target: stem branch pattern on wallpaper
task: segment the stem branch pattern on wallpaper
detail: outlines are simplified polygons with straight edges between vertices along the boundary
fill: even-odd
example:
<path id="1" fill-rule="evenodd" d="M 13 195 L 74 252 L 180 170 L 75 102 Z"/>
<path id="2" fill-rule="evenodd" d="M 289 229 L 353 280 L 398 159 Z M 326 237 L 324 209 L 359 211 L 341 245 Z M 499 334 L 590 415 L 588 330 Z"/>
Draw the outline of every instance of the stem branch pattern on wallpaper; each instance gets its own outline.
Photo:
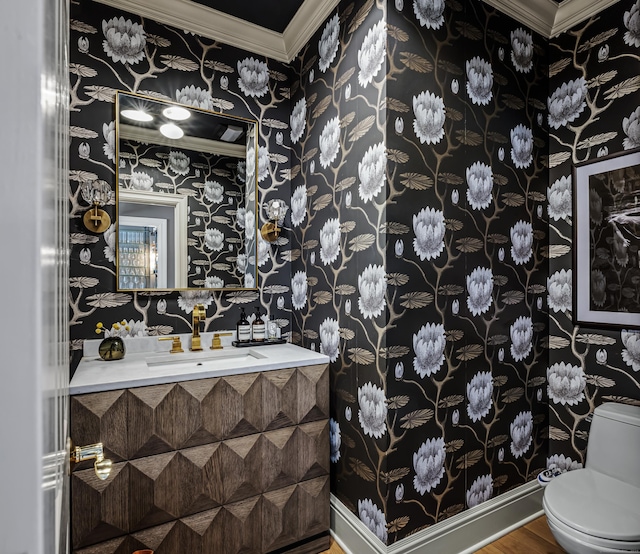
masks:
<path id="1" fill-rule="evenodd" d="M 402 1 L 343 2 L 293 63 L 301 86 L 292 93 L 292 222 L 297 249 L 292 265 L 293 326 L 305 346 L 319 348 L 332 358 L 331 452 L 333 491 L 384 543 L 391 543 L 534 478 L 546 465 L 547 403 L 543 388 L 547 363 L 545 294 L 548 257 L 545 209 L 547 134 L 544 115 L 547 90 L 545 42 L 480 2 Z"/>
<path id="2" fill-rule="evenodd" d="M 250 260 L 232 249 L 215 260 L 243 275 L 246 265 L 258 265 L 258 291 L 214 292 L 208 290 L 176 292 L 116 292 L 115 260 L 115 224 L 101 235 L 86 232 L 80 219 L 86 209 L 80 195 L 81 184 L 96 179 L 103 179 L 110 183 L 115 196 L 115 137 L 114 104 L 116 90 L 123 90 L 256 120 L 259 124 L 257 181 L 260 206 L 277 198 L 287 205 L 291 196 L 289 186 L 289 138 L 285 135 L 290 113 L 290 67 L 165 25 L 97 3 L 72 1 L 71 20 L 71 124 L 70 171 L 71 291 L 70 322 L 75 368 L 85 339 L 94 337 L 95 323 L 127 321 L 130 335 L 161 335 L 191 332 L 190 314 L 195 304 L 202 303 L 207 307 L 206 331 L 235 328 L 240 305 L 261 306 L 262 312 L 276 318 L 285 335 L 290 334 L 290 271 L 287 233 L 273 246 L 258 237 L 257 260 Z M 173 149 L 169 154 L 164 180 L 173 183 L 187 183 L 198 191 L 215 191 L 222 179 L 219 168 L 197 162 L 191 153 Z M 245 231 L 250 237 L 255 231 L 256 213 L 234 203 L 234 196 L 226 200 L 225 216 L 232 220 L 226 238 Z M 189 272 L 193 279 L 214 286 L 220 281 L 201 268 L 201 258 L 207 257 L 207 247 L 218 247 L 204 240 L 201 253 L 191 252 Z M 144 189 L 155 178 L 153 160 L 145 156 L 127 185 L 134 189 Z M 215 226 L 214 215 L 189 214 L 189 229 L 200 227 L 204 237 Z M 176 191 L 187 196 L 193 192 L 181 185 Z M 246 179 L 254 178 L 248 166 Z M 261 209 L 257 221 L 266 219 Z"/>
<path id="3" fill-rule="evenodd" d="M 640 334 L 628 330 L 575 327 L 572 318 L 573 279 L 571 251 L 573 247 L 572 180 L 572 164 L 640 147 L 640 103 L 638 99 L 640 64 L 640 0 L 623 0 L 551 42 L 549 76 L 548 119 L 550 138 L 548 205 L 551 261 L 548 282 L 548 302 L 550 310 L 550 364 L 547 372 L 550 407 L 550 462 L 564 469 L 583 467 L 591 417 L 595 406 L 607 401 L 640 404 Z M 614 232 L 606 217 L 610 206 L 594 192 L 590 200 L 593 221 L 601 233 L 608 234 L 607 247 L 598 248 L 597 267 L 592 267 L 591 280 L 595 303 L 602 305 L 607 291 L 623 287 L 623 295 L 635 295 L 640 277 L 638 246 Z M 631 170 L 626 174 L 626 186 L 638 194 L 640 175 Z M 628 277 L 622 284 L 617 277 L 623 273 Z"/>

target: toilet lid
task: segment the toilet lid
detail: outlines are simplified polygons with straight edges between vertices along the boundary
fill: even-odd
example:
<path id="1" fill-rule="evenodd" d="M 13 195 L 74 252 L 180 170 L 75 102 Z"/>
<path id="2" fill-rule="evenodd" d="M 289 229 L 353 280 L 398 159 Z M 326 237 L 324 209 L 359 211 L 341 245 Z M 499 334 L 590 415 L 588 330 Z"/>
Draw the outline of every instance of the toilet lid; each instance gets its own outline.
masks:
<path id="1" fill-rule="evenodd" d="M 545 487 L 544 496 L 546 507 L 554 516 L 567 525 L 585 534 L 606 539 L 624 541 L 640 541 L 640 488 L 586 468 L 568 472 L 554 479 Z"/>

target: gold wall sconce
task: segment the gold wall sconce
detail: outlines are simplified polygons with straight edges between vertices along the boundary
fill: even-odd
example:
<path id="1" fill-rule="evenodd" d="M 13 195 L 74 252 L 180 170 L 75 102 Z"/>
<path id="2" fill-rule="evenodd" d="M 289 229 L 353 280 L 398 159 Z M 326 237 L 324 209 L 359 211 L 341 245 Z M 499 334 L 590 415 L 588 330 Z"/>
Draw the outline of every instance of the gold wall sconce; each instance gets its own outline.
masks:
<path id="1" fill-rule="evenodd" d="M 286 208 L 281 200 L 272 200 L 266 208 L 267 215 L 269 220 L 261 227 L 261 235 L 264 240 L 268 242 L 274 242 L 279 238 L 281 230 L 280 224 L 280 220 L 284 215 L 286 211 Z"/>
<path id="2" fill-rule="evenodd" d="M 101 233 L 107 230 L 111 224 L 111 219 L 108 213 L 104 210 L 100 208 L 109 203 L 112 197 L 112 191 L 110 186 L 105 180 L 94 180 L 92 181 L 85 181 L 81 186 L 81 194 L 83 199 L 92 206 L 83 216 L 83 221 L 86 228 L 90 231 L 96 233 Z"/>

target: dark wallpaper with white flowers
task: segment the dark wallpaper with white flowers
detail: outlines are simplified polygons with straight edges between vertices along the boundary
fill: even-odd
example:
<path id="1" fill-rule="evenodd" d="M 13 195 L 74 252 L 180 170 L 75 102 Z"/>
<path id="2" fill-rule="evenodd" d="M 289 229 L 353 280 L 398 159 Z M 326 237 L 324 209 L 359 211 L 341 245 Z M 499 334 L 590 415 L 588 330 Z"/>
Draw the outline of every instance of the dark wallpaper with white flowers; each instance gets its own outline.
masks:
<path id="1" fill-rule="evenodd" d="M 545 41 L 480 2 L 420 1 L 343 2 L 293 65 L 300 75 L 300 88 L 292 95 L 292 225 L 299 242 L 292 268 L 293 321 L 305 347 L 318 348 L 332 358 L 332 433 L 333 491 L 383 542 L 391 543 L 528 481 L 545 467 L 547 415 L 545 372 L 548 364 L 546 300 L 547 252 L 546 189 L 548 185 L 546 108 L 548 62 Z"/>
<path id="2" fill-rule="evenodd" d="M 381 540 L 389 544 L 528 481 L 549 464 L 570 468 L 582 465 L 592 409 L 605 400 L 640 403 L 640 334 L 573 327 L 571 316 L 572 163 L 640 146 L 640 0 L 624 0 L 551 44 L 479 0 L 343 0 L 290 67 L 92 2 L 72 3 L 71 84 L 71 334 L 76 351 L 94 332 L 96 322 L 128 321 L 131 334 L 164 334 L 190 331 L 190 313 L 196 301 L 207 304 L 209 330 L 234 327 L 239 306 L 260 306 L 275 316 L 293 341 L 326 353 L 331 359 L 331 438 L 332 490 Z M 260 205 L 279 199 L 288 206 L 284 235 L 277 244 L 257 243 L 258 291 L 137 294 L 115 292 L 114 229 L 97 236 L 83 229 L 80 183 L 100 178 L 115 186 L 113 100 L 116 89 L 139 92 L 259 120 L 258 180 Z M 256 218 L 236 209 L 233 222 L 252 234 Z M 638 244 L 626 244 L 629 268 L 638 266 Z M 198 190 L 207 191 L 204 176 Z"/>
<path id="3" fill-rule="evenodd" d="M 573 326 L 572 320 L 572 252 L 574 219 L 572 212 L 572 165 L 640 147 L 640 0 L 622 0 L 613 6 L 552 41 L 550 45 L 550 79 L 548 103 L 548 122 L 550 137 L 550 178 L 547 192 L 548 202 L 550 267 L 548 280 L 549 336 L 550 359 L 547 371 L 550 418 L 549 463 L 570 469 L 584 465 L 589 427 L 594 408 L 607 400 L 640 405 L 640 334 L 631 330 Z M 613 224 L 601 221 L 602 231 L 611 237 L 598 248 L 599 265 L 591 275 L 594 283 L 602 282 L 603 299 L 582 299 L 604 305 L 605 297 L 616 297 L 620 291 L 610 276 L 624 274 L 634 283 L 640 278 L 638 241 L 623 239 L 616 245 Z M 597 207 L 602 200 L 593 196 L 594 215 L 602 213 Z"/>
<path id="4" fill-rule="evenodd" d="M 192 252 L 189 274 L 215 288 L 219 282 L 201 263 L 201 259 L 232 266 L 233 272 L 257 264 L 259 290 L 222 293 L 205 290 L 168 293 L 116 292 L 115 225 L 100 235 L 85 230 L 81 217 L 88 207 L 81 194 L 81 185 L 99 178 L 109 183 L 114 197 L 106 210 L 115 218 L 115 91 L 122 90 L 170 100 L 259 121 L 257 177 L 260 203 L 278 199 L 288 203 L 290 195 L 288 144 L 290 105 L 290 67 L 283 64 L 88 0 L 71 4 L 71 83 L 70 206 L 71 288 L 70 329 L 75 366 L 80 357 L 83 339 L 96 338 L 95 325 L 101 321 L 110 333 L 113 322 L 125 321 L 129 329 L 118 332 L 125 335 L 159 335 L 191 332 L 191 312 L 195 303 L 203 303 L 207 310 L 206 331 L 234 328 L 242 305 L 252 314 L 256 306 L 276 317 L 284 335 L 290 332 L 290 272 L 286 234 L 277 247 L 259 239 L 256 260 L 232 252 L 222 260 L 210 258 L 220 245 L 219 234 L 224 219 L 228 232 L 255 235 L 256 215 L 253 210 L 227 203 L 223 214 L 214 213 L 223 179 L 238 181 L 227 167 L 210 167 L 178 151 L 162 182 L 172 182 L 187 174 L 194 187 L 177 187 L 177 192 L 191 197 L 196 189 L 212 209 L 191 211 L 188 219 L 193 248 L 200 244 L 200 253 Z M 131 175 L 131 185 L 142 189 L 148 185 L 154 168 L 136 164 L 132 173 L 126 165 L 120 170 Z M 266 220 L 263 209 L 258 212 L 258 225 Z M 245 285 L 252 288 L 256 283 L 250 275 Z"/>

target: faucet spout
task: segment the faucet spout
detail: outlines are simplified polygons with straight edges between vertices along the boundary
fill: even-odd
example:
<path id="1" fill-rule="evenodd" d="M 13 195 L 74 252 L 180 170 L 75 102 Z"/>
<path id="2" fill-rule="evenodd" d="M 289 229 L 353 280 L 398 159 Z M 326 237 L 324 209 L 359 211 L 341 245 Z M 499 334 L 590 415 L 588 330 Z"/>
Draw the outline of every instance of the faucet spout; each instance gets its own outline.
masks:
<path id="1" fill-rule="evenodd" d="M 203 349 L 201 345 L 200 328 L 201 323 L 205 321 L 206 315 L 204 305 L 198 304 L 194 306 L 192 314 L 192 330 L 191 351 L 202 351 Z"/>

